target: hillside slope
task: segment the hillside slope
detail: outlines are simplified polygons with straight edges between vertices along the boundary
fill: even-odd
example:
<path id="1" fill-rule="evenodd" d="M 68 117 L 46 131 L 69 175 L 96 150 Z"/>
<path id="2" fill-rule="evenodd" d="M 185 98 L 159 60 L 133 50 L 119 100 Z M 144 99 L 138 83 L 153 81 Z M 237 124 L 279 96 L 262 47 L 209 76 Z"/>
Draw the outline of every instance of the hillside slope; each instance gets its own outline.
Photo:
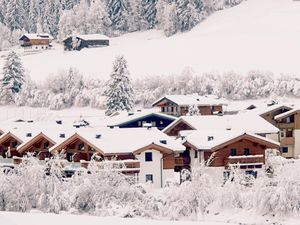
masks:
<path id="1" fill-rule="evenodd" d="M 85 49 L 79 52 L 64 52 L 60 45 L 54 50 L 38 54 L 28 55 L 22 57 L 25 66 L 34 80 L 42 80 L 51 73 L 55 73 L 59 70 L 72 66 L 76 67 L 86 76 L 94 76 L 107 78 L 111 70 L 113 58 L 119 54 L 124 54 L 129 64 L 133 79 L 141 76 L 179 73 L 186 67 L 191 67 L 198 72 L 206 72 L 215 71 L 222 72 L 232 70 L 239 72 L 245 72 L 252 69 L 268 70 L 278 73 L 291 73 L 300 74 L 299 60 L 300 56 L 300 28 L 299 24 L 300 18 L 300 2 L 291 0 L 249 0 L 237 6 L 215 13 L 197 26 L 192 31 L 167 38 L 159 31 L 155 30 L 128 34 L 111 40 L 111 46 L 103 48 Z"/>

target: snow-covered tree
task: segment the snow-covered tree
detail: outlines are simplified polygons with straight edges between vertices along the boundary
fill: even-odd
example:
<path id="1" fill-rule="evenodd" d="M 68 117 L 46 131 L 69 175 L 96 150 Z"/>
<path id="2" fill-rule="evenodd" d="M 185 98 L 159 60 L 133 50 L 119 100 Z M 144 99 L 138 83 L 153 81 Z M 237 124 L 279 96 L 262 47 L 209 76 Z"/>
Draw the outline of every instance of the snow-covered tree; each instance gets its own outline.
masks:
<path id="1" fill-rule="evenodd" d="M 157 13 L 157 9 L 156 7 L 158 0 L 141 0 L 141 5 L 142 7 L 141 12 L 141 16 L 147 24 L 146 27 L 148 29 L 154 28 L 154 27 L 157 23 L 157 19 L 156 17 Z"/>
<path id="2" fill-rule="evenodd" d="M 107 96 L 106 103 L 107 108 L 106 110 L 106 114 L 109 115 L 116 111 L 122 111 L 124 110 L 129 111 L 133 109 L 134 101 L 133 90 L 131 82 L 130 75 L 129 71 L 127 67 L 127 62 L 123 56 L 117 56 L 113 64 L 113 70 L 110 76 L 110 78 L 107 84 L 107 87 L 105 91 L 105 95 Z"/>
<path id="3" fill-rule="evenodd" d="M 199 109 L 197 105 L 191 105 L 188 110 L 188 111 L 187 115 L 192 116 L 197 116 L 201 115 Z"/>
<path id="4" fill-rule="evenodd" d="M 24 76 L 24 69 L 21 60 L 17 54 L 13 51 L 12 51 L 7 55 L 3 69 L 3 77 L 1 81 L 2 93 L 5 96 L 11 98 L 10 100 L 12 100 L 14 94 L 20 92 L 25 81 Z"/>
<path id="5" fill-rule="evenodd" d="M 125 31 L 128 29 L 128 25 L 127 21 L 128 13 L 127 9 L 128 5 L 127 6 L 127 1 L 121 0 L 106 0 L 106 6 L 109 17 L 112 23 L 113 28 L 117 30 L 124 31 Z"/>
<path id="6" fill-rule="evenodd" d="M 201 14 L 203 7 L 203 5 L 202 0 L 176 0 L 176 10 L 178 21 L 178 27 L 180 31 L 187 31 L 194 27 L 195 25 L 199 23 L 202 18 L 201 19 Z"/>

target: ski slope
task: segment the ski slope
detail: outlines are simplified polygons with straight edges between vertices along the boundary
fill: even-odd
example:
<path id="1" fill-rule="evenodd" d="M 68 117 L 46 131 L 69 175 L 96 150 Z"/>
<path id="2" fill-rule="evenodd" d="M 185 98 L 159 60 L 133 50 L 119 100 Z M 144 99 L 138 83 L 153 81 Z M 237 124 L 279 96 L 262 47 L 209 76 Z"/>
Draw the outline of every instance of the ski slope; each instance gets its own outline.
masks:
<path id="1" fill-rule="evenodd" d="M 77 68 L 87 77 L 95 77 L 107 79 L 112 67 L 112 62 L 116 55 L 124 55 L 128 61 L 129 66 L 133 79 L 149 75 L 160 75 L 179 74 L 185 67 L 190 67 L 197 72 L 217 72 L 234 71 L 243 73 L 253 69 L 269 70 L 277 74 L 282 73 L 300 74 L 299 60 L 300 56 L 300 1 L 286 0 L 247 0 L 238 6 L 218 12 L 210 16 L 191 31 L 166 38 L 161 31 L 155 30 L 131 33 L 112 39 L 109 47 L 85 49 L 81 51 L 64 52 L 61 46 L 57 45 L 55 49 L 41 53 L 21 56 L 25 66 L 33 80 L 42 81 L 50 74 L 54 74 L 61 70 L 72 66 Z"/>

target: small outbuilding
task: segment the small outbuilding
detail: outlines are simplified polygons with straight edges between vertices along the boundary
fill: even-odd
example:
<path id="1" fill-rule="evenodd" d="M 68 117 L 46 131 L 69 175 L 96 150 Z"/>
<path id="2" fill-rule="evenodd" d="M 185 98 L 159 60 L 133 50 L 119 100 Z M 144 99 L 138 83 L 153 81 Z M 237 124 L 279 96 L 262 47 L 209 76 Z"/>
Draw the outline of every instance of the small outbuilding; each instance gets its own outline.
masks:
<path id="1" fill-rule="evenodd" d="M 70 36 L 67 38 L 63 40 L 64 48 L 66 50 L 82 50 L 80 49 L 85 48 L 100 47 L 109 46 L 109 37 L 106 36 L 101 34 L 86 34 L 88 35 L 84 35 Z"/>

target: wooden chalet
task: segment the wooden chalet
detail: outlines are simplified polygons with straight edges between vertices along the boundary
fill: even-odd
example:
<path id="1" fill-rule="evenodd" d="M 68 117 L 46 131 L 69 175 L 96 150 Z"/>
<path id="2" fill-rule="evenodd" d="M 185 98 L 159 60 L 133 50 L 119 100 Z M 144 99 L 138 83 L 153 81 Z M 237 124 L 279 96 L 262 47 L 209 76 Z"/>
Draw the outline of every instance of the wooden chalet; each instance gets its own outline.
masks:
<path id="1" fill-rule="evenodd" d="M 226 103 L 223 101 L 214 97 L 210 96 L 200 96 L 196 94 L 191 94 L 193 95 L 168 95 L 161 98 L 156 101 L 152 104 L 152 107 L 158 107 L 160 108 L 160 112 L 166 114 L 176 116 L 183 116 L 187 115 L 191 106 L 195 106 L 198 107 L 200 115 L 210 115 L 223 114 L 223 107 Z"/>
<path id="2" fill-rule="evenodd" d="M 109 46 L 110 42 L 108 37 L 104 35 L 98 34 L 86 34 L 88 35 L 84 35 L 70 36 L 63 40 L 64 48 L 66 50 L 80 50 L 84 48 L 100 47 Z"/>
<path id="3" fill-rule="evenodd" d="M 232 130 L 248 132 L 270 137 L 271 135 L 273 140 L 277 140 L 279 130 L 273 125 L 269 123 L 259 116 L 255 114 L 244 113 L 244 114 L 231 115 L 213 116 L 182 116 L 178 118 L 172 123 L 163 130 L 163 132 L 170 136 L 180 136 L 180 132 L 185 131 L 190 131 L 194 130 L 203 131 L 213 131 L 211 130 L 221 131 Z"/>
<path id="4" fill-rule="evenodd" d="M 20 40 L 20 46 L 24 48 L 24 50 L 32 51 L 41 50 L 46 50 L 51 48 L 52 47 L 51 43 L 53 39 L 52 35 L 46 34 L 30 33 L 32 34 L 24 34 L 20 37 L 19 42 Z"/>
<path id="5" fill-rule="evenodd" d="M 279 143 L 277 142 L 258 135 L 246 133 L 228 131 L 222 132 L 203 132 L 195 131 L 186 136 L 184 144 L 190 152 L 190 156 L 193 162 L 212 162 L 207 166 L 216 167 L 224 167 L 225 169 L 229 169 L 233 166 L 246 170 L 252 170 L 262 168 L 265 163 L 265 153 L 266 149 L 279 149 Z"/>

